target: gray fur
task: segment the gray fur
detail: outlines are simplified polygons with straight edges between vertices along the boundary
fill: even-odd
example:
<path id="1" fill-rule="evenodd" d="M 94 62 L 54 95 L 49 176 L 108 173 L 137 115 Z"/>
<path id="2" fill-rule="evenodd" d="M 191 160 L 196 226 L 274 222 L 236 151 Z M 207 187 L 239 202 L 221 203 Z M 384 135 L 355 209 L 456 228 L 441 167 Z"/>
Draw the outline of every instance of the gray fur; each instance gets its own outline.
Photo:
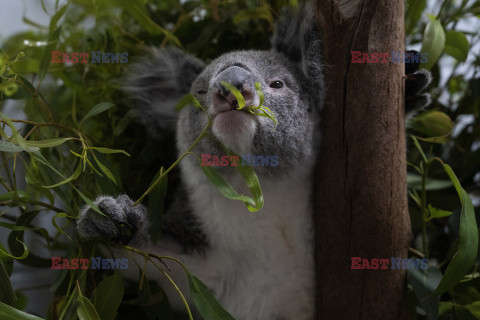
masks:
<path id="1" fill-rule="evenodd" d="M 188 93 L 192 83 L 204 67 L 204 63 L 200 60 L 176 48 L 170 47 L 163 49 L 151 49 L 148 55 L 143 57 L 132 65 L 127 75 L 123 80 L 122 89 L 130 95 L 136 112 L 144 124 L 154 136 L 162 136 L 167 131 L 175 130 L 175 126 L 178 115 L 174 107 L 181 97 Z"/>

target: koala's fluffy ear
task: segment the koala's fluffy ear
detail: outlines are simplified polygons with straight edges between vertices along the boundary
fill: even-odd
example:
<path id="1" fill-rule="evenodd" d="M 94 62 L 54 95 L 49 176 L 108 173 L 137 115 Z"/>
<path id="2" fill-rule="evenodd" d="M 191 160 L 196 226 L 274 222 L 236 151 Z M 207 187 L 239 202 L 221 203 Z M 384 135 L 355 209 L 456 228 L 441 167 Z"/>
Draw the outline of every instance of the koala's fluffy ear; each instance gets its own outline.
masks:
<path id="1" fill-rule="evenodd" d="M 323 66 L 321 60 L 321 42 L 319 37 L 320 33 L 318 23 L 315 17 L 314 10 L 310 1 L 306 1 L 301 5 L 299 9 L 289 9 L 282 14 L 277 22 L 275 32 L 272 41 L 273 50 L 283 54 L 291 61 L 300 64 L 303 72 L 314 87 L 315 91 L 319 93 L 321 98 L 323 98 L 325 87 L 323 76 Z"/>
<path id="2" fill-rule="evenodd" d="M 191 55 L 184 53 L 182 50 L 172 47 L 161 49 L 153 49 L 151 53 L 132 65 L 123 81 L 122 89 L 126 92 L 132 100 L 133 106 L 138 115 L 143 122 L 154 136 L 161 136 L 166 130 L 170 131 L 175 130 L 177 115 L 175 106 L 183 96 L 189 92 L 192 83 L 205 67 L 205 63 Z"/>

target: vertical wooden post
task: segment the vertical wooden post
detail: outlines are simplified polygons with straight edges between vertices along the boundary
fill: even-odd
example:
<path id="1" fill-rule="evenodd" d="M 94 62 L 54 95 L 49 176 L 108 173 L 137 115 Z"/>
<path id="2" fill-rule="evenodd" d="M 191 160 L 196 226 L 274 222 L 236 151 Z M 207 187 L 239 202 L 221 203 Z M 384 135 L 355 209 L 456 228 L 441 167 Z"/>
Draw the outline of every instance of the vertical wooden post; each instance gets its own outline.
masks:
<path id="1" fill-rule="evenodd" d="M 316 176 L 315 203 L 316 242 L 318 286 L 318 319 L 337 319 L 341 320 L 362 319 L 368 320 L 385 319 L 393 320 L 406 318 L 405 289 L 405 270 L 351 270 L 351 257 L 376 258 L 406 257 L 410 238 L 410 225 L 407 206 L 406 163 L 403 86 L 404 65 L 399 63 L 351 63 L 351 51 L 359 51 L 367 53 L 380 52 L 404 51 L 404 0 L 316 0 L 317 17 L 321 26 L 324 50 L 325 76 L 328 88 L 322 119 L 322 144 Z"/>

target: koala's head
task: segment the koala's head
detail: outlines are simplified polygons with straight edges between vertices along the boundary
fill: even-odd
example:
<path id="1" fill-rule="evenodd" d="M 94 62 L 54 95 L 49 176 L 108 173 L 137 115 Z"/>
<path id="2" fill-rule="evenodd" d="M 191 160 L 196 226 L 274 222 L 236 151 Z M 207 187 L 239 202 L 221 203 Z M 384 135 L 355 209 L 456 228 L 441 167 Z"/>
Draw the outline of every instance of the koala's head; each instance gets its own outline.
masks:
<path id="1" fill-rule="evenodd" d="M 255 168 L 258 173 L 278 176 L 295 170 L 310 169 L 313 162 L 318 137 L 317 133 L 318 116 L 325 90 L 323 81 L 318 32 L 311 10 L 304 9 L 299 12 L 286 14 L 279 22 L 272 42 L 273 48 L 269 51 L 238 51 L 225 54 L 206 65 L 197 59 L 178 50 L 171 48 L 154 52 L 153 58 L 138 65 L 136 72 L 139 76 L 130 78 L 130 85 L 127 89 L 136 94 L 137 99 L 152 106 L 147 112 L 145 108 L 140 109 L 148 125 L 163 130 L 172 126 L 167 120 L 176 118 L 169 110 L 173 110 L 171 101 L 178 101 L 181 96 L 189 92 L 195 96 L 208 113 L 213 122 L 208 136 L 201 141 L 193 151 L 198 154 L 225 155 L 224 146 L 238 155 L 247 154 L 258 156 L 277 156 L 279 166 Z M 192 107 L 186 107 L 181 111 L 177 125 L 177 144 L 180 153 L 191 146 L 207 125 L 207 117 L 202 110 Z M 238 102 L 233 94 L 221 82 L 228 82 L 237 88 L 245 98 L 246 106 L 258 106 L 260 101 L 259 96 L 255 88 L 255 83 L 259 82 L 265 98 L 264 105 L 272 111 L 278 121 L 278 125 L 268 118 L 255 115 L 238 109 Z M 131 85 L 132 81 L 148 83 L 148 93 L 139 89 L 140 85 Z"/>

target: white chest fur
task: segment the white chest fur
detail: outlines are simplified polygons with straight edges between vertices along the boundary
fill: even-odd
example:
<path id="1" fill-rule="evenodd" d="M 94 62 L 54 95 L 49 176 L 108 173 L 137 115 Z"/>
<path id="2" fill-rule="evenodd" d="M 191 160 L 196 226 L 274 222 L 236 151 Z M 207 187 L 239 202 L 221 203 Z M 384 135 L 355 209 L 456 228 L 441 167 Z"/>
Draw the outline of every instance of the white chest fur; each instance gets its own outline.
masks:
<path id="1" fill-rule="evenodd" d="M 289 178 L 272 181 L 264 179 L 261 183 L 265 202 L 264 207 L 256 213 L 250 213 L 242 202 L 228 199 L 218 192 L 197 169 L 190 172 L 187 165 L 184 170 L 191 198 L 195 206 L 194 212 L 198 217 L 211 246 L 203 263 L 193 266 L 192 270 L 211 288 L 224 307 L 238 319 L 258 320 L 283 319 L 313 319 L 314 290 L 313 229 L 310 204 L 311 182 L 307 177 Z M 230 182 L 239 193 L 249 194 L 242 179 Z"/>

